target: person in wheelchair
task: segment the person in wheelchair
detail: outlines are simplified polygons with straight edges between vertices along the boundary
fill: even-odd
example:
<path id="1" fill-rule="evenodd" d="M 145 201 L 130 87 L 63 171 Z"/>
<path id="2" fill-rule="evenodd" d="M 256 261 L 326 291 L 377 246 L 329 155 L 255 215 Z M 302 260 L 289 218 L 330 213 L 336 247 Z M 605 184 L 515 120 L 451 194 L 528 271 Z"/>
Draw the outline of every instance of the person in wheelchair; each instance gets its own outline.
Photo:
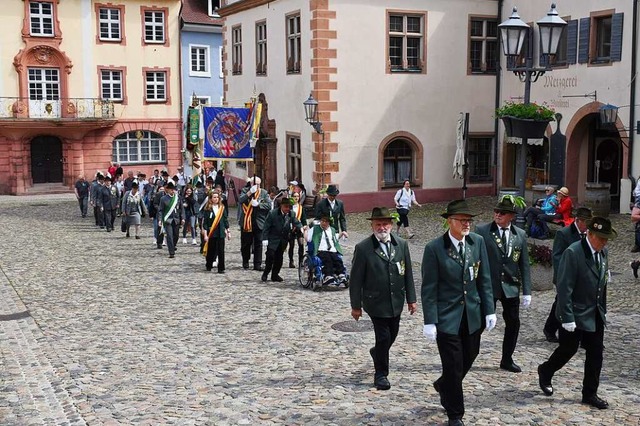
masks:
<path id="1" fill-rule="evenodd" d="M 342 259 L 342 249 L 338 240 L 335 228 L 330 226 L 330 216 L 323 214 L 320 218 L 320 223 L 313 226 L 307 233 L 307 240 L 309 243 L 309 257 L 317 256 L 322 261 L 323 285 L 334 285 L 338 286 L 346 284 L 345 268 Z"/>

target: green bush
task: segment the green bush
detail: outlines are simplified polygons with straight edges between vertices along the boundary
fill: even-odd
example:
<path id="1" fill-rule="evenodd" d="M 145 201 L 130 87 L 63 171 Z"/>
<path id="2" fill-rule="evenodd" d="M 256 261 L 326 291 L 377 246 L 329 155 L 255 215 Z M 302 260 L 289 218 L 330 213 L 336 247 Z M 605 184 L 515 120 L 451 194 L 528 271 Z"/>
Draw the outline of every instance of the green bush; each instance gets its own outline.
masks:
<path id="1" fill-rule="evenodd" d="M 539 105 L 535 103 L 526 104 L 511 102 L 506 102 L 505 104 L 496 110 L 496 117 L 501 118 L 507 116 L 524 119 L 529 119 L 545 121 L 555 121 L 555 110 L 545 105 Z"/>

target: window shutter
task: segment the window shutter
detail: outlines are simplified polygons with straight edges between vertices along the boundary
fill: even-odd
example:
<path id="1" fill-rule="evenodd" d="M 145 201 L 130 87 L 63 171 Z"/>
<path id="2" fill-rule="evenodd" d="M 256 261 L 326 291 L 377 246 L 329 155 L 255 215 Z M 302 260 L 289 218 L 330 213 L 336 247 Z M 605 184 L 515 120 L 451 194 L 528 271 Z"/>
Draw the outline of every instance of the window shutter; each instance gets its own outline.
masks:
<path id="1" fill-rule="evenodd" d="M 569 20 L 566 30 L 567 32 L 567 64 L 576 64 L 577 45 L 578 20 Z"/>
<path id="2" fill-rule="evenodd" d="M 578 63 L 588 63 L 589 57 L 590 19 L 591 18 L 580 18 L 579 38 L 578 59 Z"/>
<path id="3" fill-rule="evenodd" d="M 623 13 L 615 13 L 612 18 L 612 22 L 611 49 L 611 61 L 621 61 L 622 51 L 623 25 Z"/>

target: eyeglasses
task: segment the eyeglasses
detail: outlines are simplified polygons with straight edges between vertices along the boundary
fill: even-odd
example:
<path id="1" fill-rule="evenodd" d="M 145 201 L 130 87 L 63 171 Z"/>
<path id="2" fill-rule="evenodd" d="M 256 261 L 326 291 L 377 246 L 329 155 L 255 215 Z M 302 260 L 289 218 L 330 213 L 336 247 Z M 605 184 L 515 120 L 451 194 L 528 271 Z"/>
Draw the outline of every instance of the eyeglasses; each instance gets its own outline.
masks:
<path id="1" fill-rule="evenodd" d="M 459 222 L 464 225 L 469 225 L 473 224 L 474 220 L 472 219 L 462 219 L 451 217 L 450 218 Z"/>
<path id="2" fill-rule="evenodd" d="M 506 215 L 510 213 L 509 212 L 501 211 L 494 210 L 494 214 L 502 216 L 502 215 Z"/>

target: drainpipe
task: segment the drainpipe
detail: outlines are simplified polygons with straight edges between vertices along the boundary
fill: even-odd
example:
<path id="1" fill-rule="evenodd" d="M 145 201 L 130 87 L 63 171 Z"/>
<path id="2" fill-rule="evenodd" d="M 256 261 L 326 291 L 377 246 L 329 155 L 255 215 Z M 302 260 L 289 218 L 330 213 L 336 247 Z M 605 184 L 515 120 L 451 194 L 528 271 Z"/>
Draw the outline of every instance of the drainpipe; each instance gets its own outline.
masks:
<path id="1" fill-rule="evenodd" d="M 629 133 L 629 140 L 628 171 L 627 169 L 628 176 L 633 176 L 633 156 L 634 136 L 637 130 L 635 121 L 636 89 L 637 85 L 636 81 L 637 65 L 637 54 L 638 20 L 638 0 L 634 0 L 633 7 L 632 45 L 631 52 L 631 75 L 630 102 L 629 126 L 631 130 Z"/>
<path id="2" fill-rule="evenodd" d="M 183 152 L 186 148 L 186 140 L 185 123 L 184 108 L 183 81 L 182 46 L 182 40 L 184 23 L 180 17 L 179 21 L 178 58 L 179 62 L 178 77 L 178 91 L 180 99 L 180 122 L 181 144 L 179 156 L 179 162 L 178 166 L 183 167 L 183 173 L 187 172 L 185 165 L 185 161 Z M 183 4 L 180 5 L 179 16 L 181 15 Z M 192 177 L 193 175 L 193 171 L 191 171 Z"/>
<path id="3" fill-rule="evenodd" d="M 498 134 L 499 130 L 499 121 L 496 117 L 494 120 L 494 132 L 493 163 L 493 168 L 495 172 L 493 183 L 493 195 L 497 194 L 497 183 L 499 176 L 497 175 L 498 153 L 498 146 L 499 138 Z M 496 81 L 494 106 L 494 110 L 500 107 L 501 89 L 501 57 L 500 52 L 501 46 L 499 43 L 498 47 Z M 502 22 L 502 12 L 504 0 L 498 0 L 497 21 L 498 23 Z"/>

